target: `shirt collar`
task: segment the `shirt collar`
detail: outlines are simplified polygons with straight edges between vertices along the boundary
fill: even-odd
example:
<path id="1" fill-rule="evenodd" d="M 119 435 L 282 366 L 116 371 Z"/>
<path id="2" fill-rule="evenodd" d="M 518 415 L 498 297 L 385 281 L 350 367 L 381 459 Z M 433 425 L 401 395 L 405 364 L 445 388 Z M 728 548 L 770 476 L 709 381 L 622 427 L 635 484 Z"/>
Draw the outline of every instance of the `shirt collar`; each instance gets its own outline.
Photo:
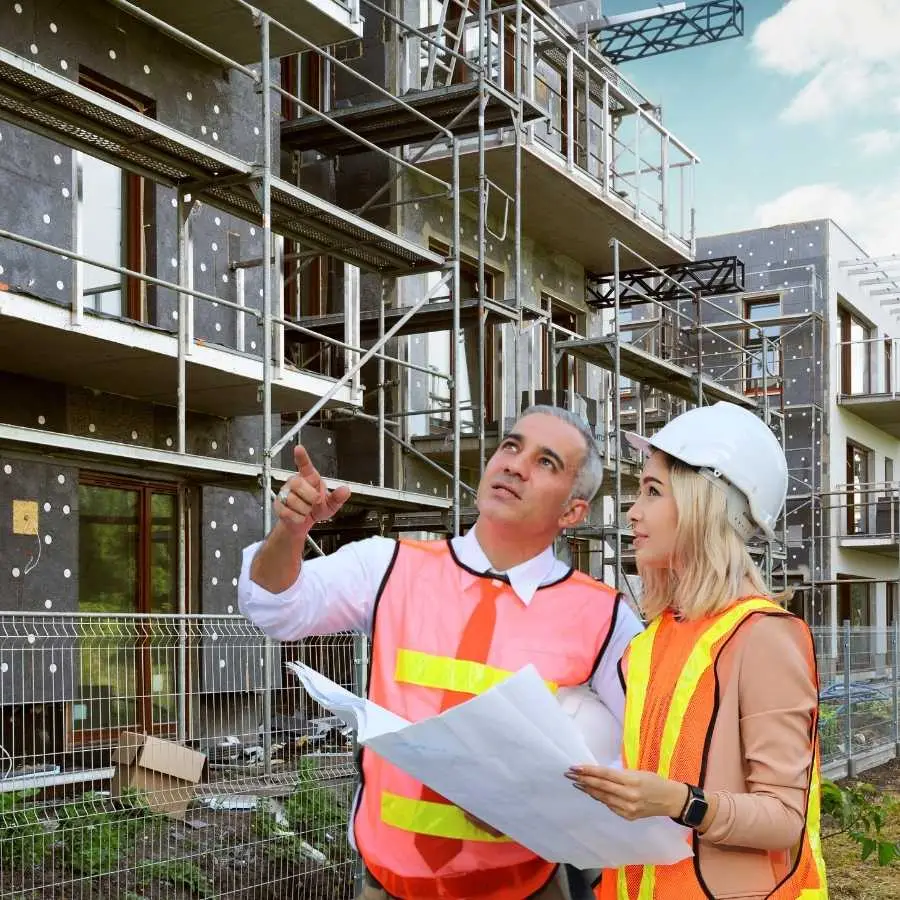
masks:
<path id="1" fill-rule="evenodd" d="M 536 556 L 501 573 L 507 577 L 513 590 L 527 606 L 540 586 L 554 579 L 554 570 L 558 562 L 554 554 L 551 544 Z M 477 539 L 474 527 L 464 535 L 453 538 L 451 542 L 453 550 L 459 562 L 472 572 L 463 572 L 463 584 L 467 589 L 478 577 L 472 573 L 484 574 L 491 570 L 491 565 Z"/>

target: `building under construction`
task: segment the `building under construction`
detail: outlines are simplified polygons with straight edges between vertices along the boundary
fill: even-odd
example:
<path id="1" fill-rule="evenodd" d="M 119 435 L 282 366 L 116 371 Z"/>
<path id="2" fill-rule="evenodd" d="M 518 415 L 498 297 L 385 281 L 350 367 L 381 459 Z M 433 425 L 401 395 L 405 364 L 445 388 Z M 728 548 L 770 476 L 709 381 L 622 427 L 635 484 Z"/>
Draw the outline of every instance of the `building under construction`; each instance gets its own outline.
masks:
<path id="1" fill-rule="evenodd" d="M 300 438 L 331 483 L 350 483 L 354 496 L 334 521 L 315 529 L 309 552 L 327 552 L 361 535 L 453 534 L 472 522 L 472 490 L 501 433 L 530 402 L 556 402 L 580 412 L 597 433 L 608 472 L 603 504 L 558 549 L 577 566 L 629 590 L 633 570 L 621 517 L 640 463 L 621 446 L 620 428 L 649 431 L 690 405 L 726 399 L 756 410 L 783 436 L 792 413 L 770 387 L 787 373 L 766 363 L 799 309 L 779 309 L 778 337 L 737 302 L 749 293 L 740 248 L 695 255 L 693 187 L 698 158 L 617 66 L 627 61 L 741 35 L 744 14 L 739 2 L 674 3 L 648 13 L 606 17 L 597 3 L 344 0 L 194 0 L 88 0 L 76 6 L 41 0 L 0 5 L 0 510 L 2 758 L 0 797 L 26 797 L 36 831 L 5 839 L 0 896 L 127 896 L 147 878 L 177 882 L 178 874 L 154 868 L 165 855 L 215 883 L 216 896 L 349 896 L 353 863 L 337 825 L 351 770 L 346 733 L 299 698 L 281 663 L 302 655 L 358 689 L 364 683 L 365 646 L 349 637 L 276 647 L 235 614 L 240 551 L 270 526 L 272 490 L 290 475 L 293 444 Z M 179 851 L 168 834 L 117 846 L 105 865 L 78 863 L 87 839 L 124 810 L 109 781 L 143 757 L 122 751 L 123 734 L 150 736 L 204 754 L 204 773 L 158 769 L 177 800 L 188 790 L 208 829 L 178 826 Z M 759 553 L 770 575 L 791 580 L 792 512 L 818 489 L 816 460 L 785 437 L 797 471 L 808 466 L 805 494 L 792 497 L 782 545 Z M 810 356 L 829 353 L 824 309 L 804 308 Z M 329 789 L 304 782 L 310 758 Z M 801 539 L 812 555 L 816 534 L 804 530 Z M 808 401 L 813 430 L 824 425 Z"/>

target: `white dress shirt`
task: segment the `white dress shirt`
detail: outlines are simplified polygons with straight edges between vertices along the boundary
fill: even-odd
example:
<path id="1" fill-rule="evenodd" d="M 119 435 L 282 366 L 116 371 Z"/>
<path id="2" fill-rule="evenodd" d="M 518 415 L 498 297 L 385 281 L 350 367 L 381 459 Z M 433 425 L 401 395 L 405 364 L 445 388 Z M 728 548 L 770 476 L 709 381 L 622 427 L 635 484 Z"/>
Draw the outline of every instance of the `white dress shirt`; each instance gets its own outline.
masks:
<path id="1" fill-rule="evenodd" d="M 371 636 L 376 598 L 393 557 L 396 540 L 377 536 L 346 544 L 333 554 L 304 560 L 298 580 L 281 593 L 271 594 L 250 579 L 250 567 L 260 543 L 245 547 L 238 589 L 239 606 L 242 613 L 273 639 L 288 641 L 344 631 L 357 631 Z M 591 681 L 591 687 L 621 723 L 624 715 L 624 694 L 618 672 L 618 663 L 628 644 L 643 626 L 625 602 L 619 601 L 612 634 Z M 570 568 L 555 556 L 551 545 L 538 555 L 506 571 L 512 589 L 524 604 L 528 605 L 540 586 L 560 580 Z M 488 572 L 491 567 L 472 529 L 466 535 L 453 538 L 450 544 L 461 565 L 481 574 Z"/>

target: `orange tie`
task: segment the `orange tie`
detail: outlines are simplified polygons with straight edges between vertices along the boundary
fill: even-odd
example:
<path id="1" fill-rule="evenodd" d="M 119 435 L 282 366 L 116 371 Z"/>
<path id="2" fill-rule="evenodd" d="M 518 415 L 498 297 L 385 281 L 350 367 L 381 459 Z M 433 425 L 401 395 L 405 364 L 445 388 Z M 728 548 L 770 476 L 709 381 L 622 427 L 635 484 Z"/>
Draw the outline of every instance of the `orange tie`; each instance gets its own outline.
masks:
<path id="1" fill-rule="evenodd" d="M 463 631 L 455 658 L 461 660 L 486 663 L 493 636 L 496 619 L 496 600 L 508 582 L 496 578 L 490 579 L 479 579 L 480 597 Z M 456 839 L 438 838 L 424 834 L 415 834 L 414 845 L 430 868 L 436 872 L 452 860 L 461 851 L 463 841 Z M 472 698 L 467 692 L 443 691 L 440 713 Z M 445 798 L 423 784 L 420 797 L 423 801 L 449 803 Z"/>

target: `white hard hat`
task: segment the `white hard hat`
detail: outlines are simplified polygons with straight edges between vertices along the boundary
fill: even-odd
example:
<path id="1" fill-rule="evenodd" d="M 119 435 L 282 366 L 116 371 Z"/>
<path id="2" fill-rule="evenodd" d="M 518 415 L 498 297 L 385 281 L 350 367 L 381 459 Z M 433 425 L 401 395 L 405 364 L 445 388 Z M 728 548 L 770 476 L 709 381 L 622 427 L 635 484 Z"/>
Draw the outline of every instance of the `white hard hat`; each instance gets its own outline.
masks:
<path id="1" fill-rule="evenodd" d="M 604 764 L 618 763 L 621 759 L 622 729 L 618 721 L 612 713 L 588 685 L 580 685 L 573 687 L 562 687 L 557 692 L 557 697 L 564 711 L 572 717 L 585 739 L 587 745 L 597 763 Z"/>
<path id="2" fill-rule="evenodd" d="M 631 445 L 645 453 L 654 448 L 697 469 L 726 490 L 730 520 L 737 531 L 746 541 L 758 527 L 770 541 L 775 539 L 775 524 L 786 499 L 788 474 L 784 451 L 772 431 L 749 410 L 723 401 L 713 405 L 695 408 L 673 419 L 649 439 L 627 432 L 625 436 Z"/>

